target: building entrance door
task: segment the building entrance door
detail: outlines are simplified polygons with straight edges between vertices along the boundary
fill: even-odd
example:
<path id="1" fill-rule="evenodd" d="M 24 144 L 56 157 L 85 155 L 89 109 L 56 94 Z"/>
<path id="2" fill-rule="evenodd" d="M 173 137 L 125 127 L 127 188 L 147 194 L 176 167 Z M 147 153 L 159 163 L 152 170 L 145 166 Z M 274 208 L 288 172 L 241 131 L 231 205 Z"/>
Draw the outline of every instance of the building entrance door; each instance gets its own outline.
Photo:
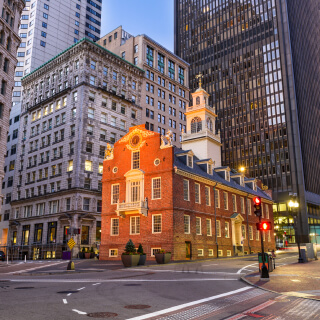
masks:
<path id="1" fill-rule="evenodd" d="M 186 259 L 189 260 L 191 259 L 191 242 L 187 241 L 189 242 L 185 242 L 186 246 Z"/>

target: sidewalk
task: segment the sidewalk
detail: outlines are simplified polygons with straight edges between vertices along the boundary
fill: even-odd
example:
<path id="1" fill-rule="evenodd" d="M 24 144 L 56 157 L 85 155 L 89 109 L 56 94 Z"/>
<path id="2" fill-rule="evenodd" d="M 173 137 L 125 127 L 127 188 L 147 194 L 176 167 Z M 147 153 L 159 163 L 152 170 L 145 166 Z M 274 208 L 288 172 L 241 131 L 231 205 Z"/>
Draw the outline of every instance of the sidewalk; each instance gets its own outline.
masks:
<path id="1" fill-rule="evenodd" d="M 303 263 L 296 263 L 279 267 L 276 264 L 276 268 L 274 271 L 269 273 L 270 281 L 260 281 L 260 272 L 255 272 L 242 277 L 245 282 L 263 289 L 268 290 L 286 295 L 295 296 L 305 298 L 320 300 L 320 260 Z"/>

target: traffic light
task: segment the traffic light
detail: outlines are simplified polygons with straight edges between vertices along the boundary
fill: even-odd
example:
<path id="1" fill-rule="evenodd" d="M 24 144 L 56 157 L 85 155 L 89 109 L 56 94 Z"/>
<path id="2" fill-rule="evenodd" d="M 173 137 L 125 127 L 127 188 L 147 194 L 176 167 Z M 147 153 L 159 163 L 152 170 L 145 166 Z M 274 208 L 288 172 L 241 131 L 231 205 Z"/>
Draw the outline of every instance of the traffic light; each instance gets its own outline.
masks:
<path id="1" fill-rule="evenodd" d="M 256 216 L 260 217 L 261 215 L 261 198 L 256 196 L 256 197 L 253 198 L 254 206 L 254 212 L 256 215 Z"/>
<path id="2" fill-rule="evenodd" d="M 257 229 L 257 230 L 268 231 L 266 230 L 271 230 L 271 222 L 263 222 L 259 223 L 256 223 Z"/>

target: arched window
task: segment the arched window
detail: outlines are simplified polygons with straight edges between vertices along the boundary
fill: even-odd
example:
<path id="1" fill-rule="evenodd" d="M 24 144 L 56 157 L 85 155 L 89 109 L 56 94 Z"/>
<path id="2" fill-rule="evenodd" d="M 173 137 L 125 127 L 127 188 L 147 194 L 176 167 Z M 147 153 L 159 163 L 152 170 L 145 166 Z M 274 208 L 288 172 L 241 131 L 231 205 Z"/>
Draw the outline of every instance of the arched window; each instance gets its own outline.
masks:
<path id="1" fill-rule="evenodd" d="M 196 100 L 196 105 L 199 105 L 200 103 L 200 97 L 197 97 Z"/>
<path id="2" fill-rule="evenodd" d="M 193 133 L 200 132 L 202 129 L 202 124 L 201 119 L 200 117 L 196 117 L 191 120 L 191 133 Z"/>
<path id="3" fill-rule="evenodd" d="M 213 125 L 212 121 L 210 117 L 208 117 L 207 120 L 207 127 L 212 133 L 213 129 Z"/>

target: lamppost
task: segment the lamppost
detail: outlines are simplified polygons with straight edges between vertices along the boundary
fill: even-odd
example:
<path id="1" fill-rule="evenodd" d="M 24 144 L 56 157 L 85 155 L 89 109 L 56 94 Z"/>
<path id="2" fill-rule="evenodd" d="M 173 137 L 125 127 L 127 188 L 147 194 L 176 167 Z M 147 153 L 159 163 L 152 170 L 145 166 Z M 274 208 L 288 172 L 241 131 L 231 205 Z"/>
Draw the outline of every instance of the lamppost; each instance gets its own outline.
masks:
<path id="1" fill-rule="evenodd" d="M 297 211 L 299 207 L 299 203 L 295 200 L 296 201 L 290 200 L 288 204 L 289 208 L 292 210 L 293 214 L 295 228 L 296 233 L 296 237 L 298 248 L 299 256 L 298 261 L 299 263 L 303 263 L 304 262 L 301 256 L 300 243 L 300 238 L 298 234 L 298 220 L 297 222 L 298 216 L 298 211 Z"/>

